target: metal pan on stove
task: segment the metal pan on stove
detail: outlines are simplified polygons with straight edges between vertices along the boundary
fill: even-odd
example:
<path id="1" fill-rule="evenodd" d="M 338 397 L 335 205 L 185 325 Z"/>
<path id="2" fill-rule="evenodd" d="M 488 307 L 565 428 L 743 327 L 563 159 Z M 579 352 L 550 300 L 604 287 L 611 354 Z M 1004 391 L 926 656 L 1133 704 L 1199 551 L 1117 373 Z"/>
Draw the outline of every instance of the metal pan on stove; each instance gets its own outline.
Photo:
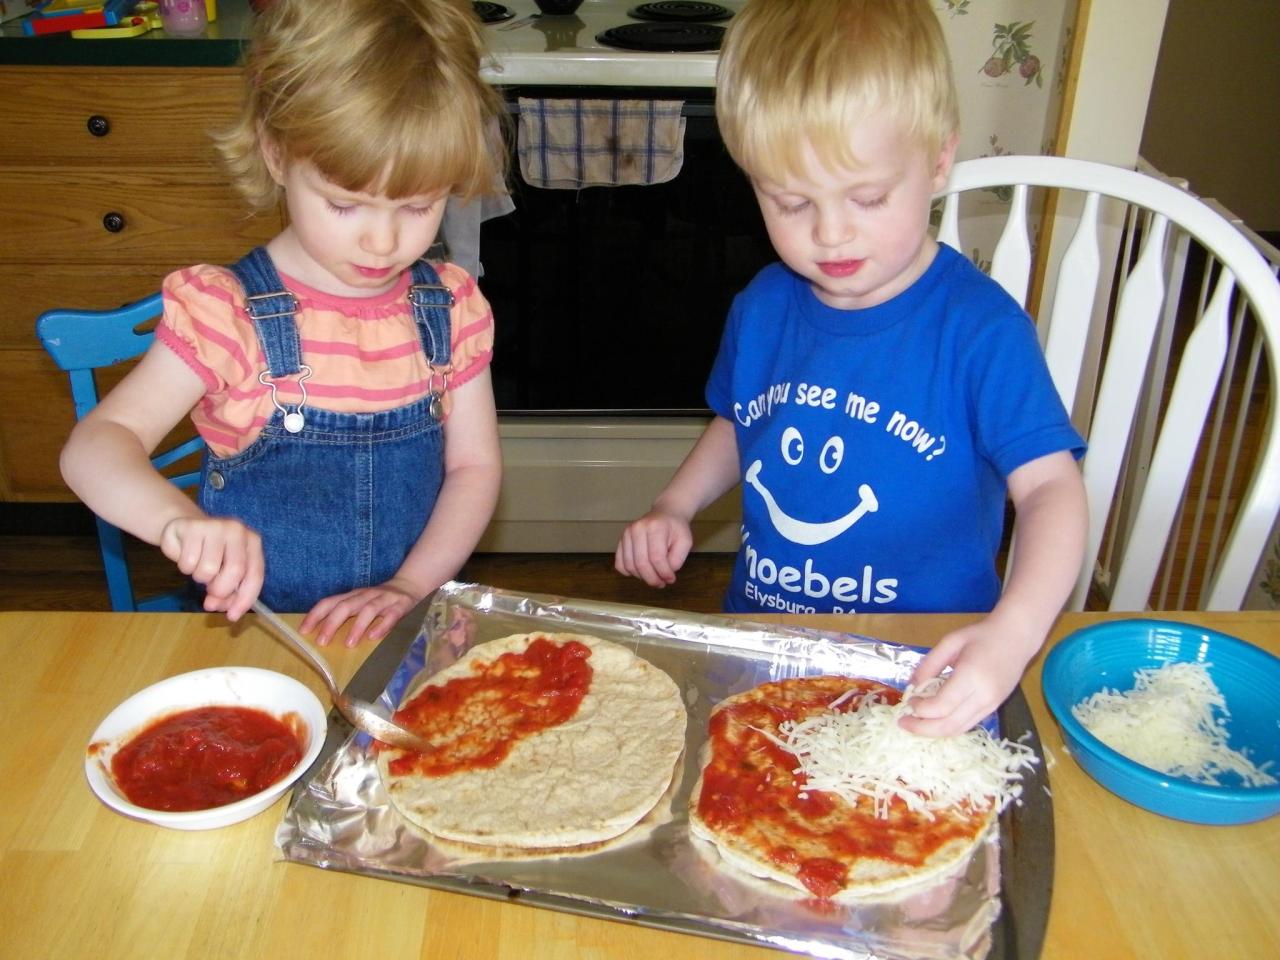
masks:
<path id="1" fill-rule="evenodd" d="M 603 45 L 629 50 L 647 52 L 695 52 L 719 50 L 725 28 L 705 23 L 658 22 L 647 22 L 621 25 L 604 31 L 596 36 L 596 40 Z"/>

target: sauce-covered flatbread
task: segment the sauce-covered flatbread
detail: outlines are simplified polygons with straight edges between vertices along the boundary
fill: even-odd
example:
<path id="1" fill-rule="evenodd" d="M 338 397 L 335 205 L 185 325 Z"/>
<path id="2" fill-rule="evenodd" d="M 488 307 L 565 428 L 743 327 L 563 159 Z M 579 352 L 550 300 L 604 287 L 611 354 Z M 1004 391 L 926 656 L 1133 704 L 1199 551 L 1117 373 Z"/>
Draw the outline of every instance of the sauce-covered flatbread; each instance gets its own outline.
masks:
<path id="1" fill-rule="evenodd" d="M 886 817 L 878 817 L 871 798 L 859 798 L 855 804 L 833 793 L 805 788 L 796 776 L 797 757 L 779 745 L 780 725 L 828 711 L 832 702 L 854 690 L 841 709 L 854 709 L 863 697 L 875 695 L 892 704 L 900 700 L 900 692 L 873 680 L 819 675 L 767 683 L 724 700 L 713 710 L 701 775 L 690 800 L 690 824 L 693 834 L 713 843 L 726 863 L 755 877 L 765 877 L 824 899 L 851 900 L 911 885 L 946 872 L 965 860 L 996 819 L 995 804 L 974 808 L 959 806 L 929 813 L 914 811 L 898 799 L 889 803 Z"/>
<path id="2" fill-rule="evenodd" d="M 434 753 L 421 755 L 390 748 L 381 749 L 377 764 L 393 804 L 408 820 L 439 838 L 485 846 L 552 850 L 604 841 L 621 835 L 649 813 L 668 788 L 684 744 L 686 712 L 678 687 L 666 673 L 619 644 L 581 634 L 519 634 L 475 646 L 456 662 L 409 691 L 394 719 L 439 745 Z"/>

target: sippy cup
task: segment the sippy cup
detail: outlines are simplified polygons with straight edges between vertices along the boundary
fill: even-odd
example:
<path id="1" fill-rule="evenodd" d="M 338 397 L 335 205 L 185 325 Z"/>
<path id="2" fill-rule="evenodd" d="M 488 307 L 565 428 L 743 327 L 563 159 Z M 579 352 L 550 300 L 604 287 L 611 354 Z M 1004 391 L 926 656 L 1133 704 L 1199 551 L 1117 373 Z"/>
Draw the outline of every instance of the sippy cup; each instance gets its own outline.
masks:
<path id="1" fill-rule="evenodd" d="M 194 36 L 199 34 L 205 29 L 207 22 L 207 13 L 205 0 L 158 0 L 161 22 L 165 33 L 174 36 Z"/>

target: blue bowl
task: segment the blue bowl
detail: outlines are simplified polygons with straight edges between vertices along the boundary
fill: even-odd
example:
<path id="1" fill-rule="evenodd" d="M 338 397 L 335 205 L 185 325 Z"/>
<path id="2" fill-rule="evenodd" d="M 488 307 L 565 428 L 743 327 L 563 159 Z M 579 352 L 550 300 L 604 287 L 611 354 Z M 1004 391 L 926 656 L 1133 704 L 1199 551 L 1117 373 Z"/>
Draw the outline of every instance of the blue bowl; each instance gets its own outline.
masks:
<path id="1" fill-rule="evenodd" d="M 1081 629 L 1067 636 L 1050 651 L 1044 663 L 1042 683 L 1046 703 L 1058 722 L 1067 748 L 1082 768 L 1104 787 L 1129 802 L 1166 817 L 1202 824 L 1241 824 L 1280 814 L 1280 785 L 1260 787 L 1206 785 L 1184 778 L 1172 777 L 1132 761 L 1099 741 L 1072 716 L 1071 707 L 1104 688 L 1126 691 L 1134 687 L 1136 669 L 1157 668 L 1168 662 L 1208 663 L 1210 675 L 1224 697 L 1230 713 L 1228 722 L 1229 746 L 1245 752 L 1256 765 L 1273 762 L 1267 772 L 1280 777 L 1280 659 L 1235 637 L 1188 624 L 1150 619 L 1126 619 Z"/>

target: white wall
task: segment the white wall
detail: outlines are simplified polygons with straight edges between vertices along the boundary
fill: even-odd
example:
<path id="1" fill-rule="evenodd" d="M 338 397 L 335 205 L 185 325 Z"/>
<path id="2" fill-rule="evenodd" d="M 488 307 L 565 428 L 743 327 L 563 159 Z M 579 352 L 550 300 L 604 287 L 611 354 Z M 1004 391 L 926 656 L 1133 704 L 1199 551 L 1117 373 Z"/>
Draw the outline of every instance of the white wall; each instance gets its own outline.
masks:
<path id="1" fill-rule="evenodd" d="M 1169 0 L 1082 0 L 1076 28 L 1076 46 L 1072 74 L 1068 81 L 1058 152 L 1064 155 L 1134 167 L 1138 154 Z"/>

